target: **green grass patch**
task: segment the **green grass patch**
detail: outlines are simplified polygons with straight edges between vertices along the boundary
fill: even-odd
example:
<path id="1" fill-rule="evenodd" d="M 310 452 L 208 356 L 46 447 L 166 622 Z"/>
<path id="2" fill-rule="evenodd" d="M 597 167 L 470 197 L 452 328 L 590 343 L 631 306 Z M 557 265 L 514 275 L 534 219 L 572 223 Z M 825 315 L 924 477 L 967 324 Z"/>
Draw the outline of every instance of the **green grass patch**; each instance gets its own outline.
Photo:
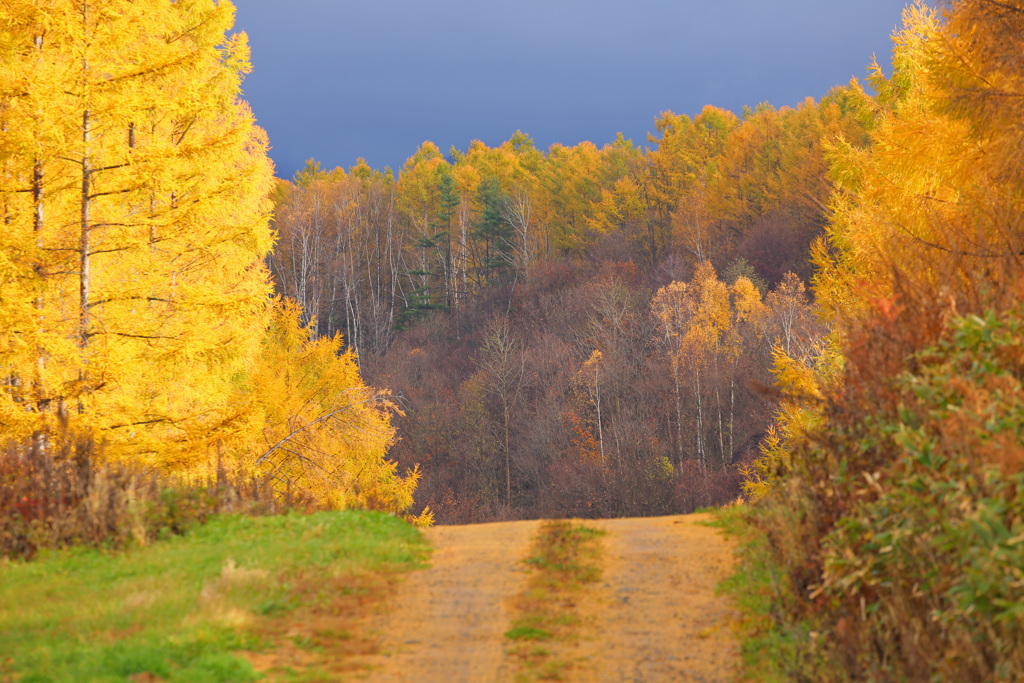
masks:
<path id="1" fill-rule="evenodd" d="M 579 637 L 582 624 L 578 612 L 578 603 L 583 589 L 601 578 L 601 547 L 599 540 L 606 532 L 567 521 L 550 521 L 543 524 L 533 546 L 532 555 L 523 561 L 531 570 L 528 587 L 514 602 L 516 614 L 511 628 L 504 636 L 516 644 L 508 651 L 516 658 L 517 679 L 521 681 L 562 680 L 573 664 L 563 656 Z"/>
<path id="2" fill-rule="evenodd" d="M 788 611 L 792 609 L 793 595 L 788 574 L 779 562 L 765 535 L 757 525 L 759 510 L 756 506 L 740 505 L 711 510 L 714 520 L 711 524 L 737 540 L 737 560 L 733 574 L 718 586 L 718 592 L 729 596 L 742 615 L 738 631 L 743 663 L 742 680 L 770 683 L 780 683 L 796 680 L 806 661 L 807 643 L 816 635 L 809 624 L 794 625 Z"/>
<path id="3" fill-rule="evenodd" d="M 331 640 L 312 632 L 289 633 L 288 623 L 297 619 L 329 627 L 319 606 L 343 604 L 351 615 L 387 586 L 387 577 L 423 564 L 427 546 L 418 531 L 396 518 L 376 513 L 350 511 L 263 517 L 220 516 L 187 534 L 121 553 L 76 549 L 44 554 L 33 562 L 8 562 L 0 568 L 0 679 L 27 682 L 155 680 L 228 683 L 258 680 L 259 676 L 246 653 L 271 653 L 283 648 L 315 651 Z"/>
<path id="4" fill-rule="evenodd" d="M 505 633 L 505 638 L 511 640 L 526 640 L 539 641 L 551 639 L 552 633 L 548 631 L 530 626 L 525 626 L 521 625 L 511 629 Z"/>

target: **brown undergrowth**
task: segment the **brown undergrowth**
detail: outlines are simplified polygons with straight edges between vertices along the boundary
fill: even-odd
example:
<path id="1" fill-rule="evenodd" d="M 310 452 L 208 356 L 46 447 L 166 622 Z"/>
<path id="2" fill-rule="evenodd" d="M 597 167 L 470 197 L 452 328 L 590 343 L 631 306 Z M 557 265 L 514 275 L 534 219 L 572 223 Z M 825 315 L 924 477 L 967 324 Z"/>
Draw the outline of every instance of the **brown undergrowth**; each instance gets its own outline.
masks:
<path id="1" fill-rule="evenodd" d="M 158 470 L 105 461 L 100 443 L 64 428 L 58 435 L 25 443 L 9 443 L 0 450 L 0 557 L 31 559 L 42 550 L 74 546 L 121 548 L 132 545 L 143 546 L 159 538 L 181 534 L 217 513 L 273 514 L 292 509 L 311 510 L 311 502 L 286 492 L 279 496 L 265 480 L 219 467 L 211 477 L 193 481 L 169 476 Z"/>
<path id="2" fill-rule="evenodd" d="M 531 556 L 524 561 L 531 571 L 526 590 L 515 598 L 512 604 L 515 614 L 511 628 L 504 636 L 513 644 L 507 651 L 515 659 L 516 679 L 522 681 L 547 680 L 563 680 L 566 672 L 579 665 L 572 655 L 572 650 L 586 634 L 588 624 L 580 609 L 587 588 L 601 579 L 602 573 L 602 547 L 600 539 L 604 532 L 584 525 L 563 520 L 544 522 L 534 543 Z"/>
<path id="3" fill-rule="evenodd" d="M 401 572 L 385 570 L 380 571 L 336 576 L 325 579 L 320 572 L 301 572 L 281 579 L 289 589 L 287 603 L 268 606 L 267 615 L 253 624 L 252 631 L 262 641 L 272 643 L 273 647 L 260 651 L 245 652 L 244 656 L 265 681 L 332 681 L 367 670 L 369 666 L 365 658 L 380 652 L 381 641 L 367 621 L 378 605 L 392 593 Z"/>

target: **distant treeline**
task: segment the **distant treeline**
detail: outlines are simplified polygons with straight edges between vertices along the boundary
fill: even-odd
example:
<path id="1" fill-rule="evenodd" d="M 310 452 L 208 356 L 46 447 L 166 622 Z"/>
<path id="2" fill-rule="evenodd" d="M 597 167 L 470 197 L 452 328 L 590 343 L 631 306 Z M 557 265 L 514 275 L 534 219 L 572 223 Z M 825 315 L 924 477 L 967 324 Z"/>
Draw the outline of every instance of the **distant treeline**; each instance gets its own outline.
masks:
<path id="1" fill-rule="evenodd" d="M 526 279 L 539 264 L 564 259 L 633 261 L 643 273 L 675 273 L 709 260 L 720 272 L 743 258 L 763 285 L 776 286 L 791 271 L 805 280 L 810 276 L 809 247 L 826 225 L 831 191 L 826 154 L 829 141 L 839 139 L 856 146 L 867 145 L 859 85 L 835 89 L 818 104 L 809 99 L 796 109 L 762 106 L 738 116 L 709 105 L 695 118 L 666 112 L 656 117 L 656 132 L 643 150 L 622 137 L 600 149 L 589 142 L 539 151 L 527 135 L 519 133 L 495 149 L 474 141 L 465 153 L 452 148 L 447 158 L 432 142 L 423 143 L 398 174 L 373 170 L 361 160 L 352 169 L 325 171 L 313 160 L 289 182 L 281 181 L 276 194 L 278 242 L 270 261 L 279 292 L 297 300 L 323 336 L 343 332 L 349 346 L 364 354 L 383 355 L 397 331 L 426 310 L 461 310 L 490 284 Z"/>

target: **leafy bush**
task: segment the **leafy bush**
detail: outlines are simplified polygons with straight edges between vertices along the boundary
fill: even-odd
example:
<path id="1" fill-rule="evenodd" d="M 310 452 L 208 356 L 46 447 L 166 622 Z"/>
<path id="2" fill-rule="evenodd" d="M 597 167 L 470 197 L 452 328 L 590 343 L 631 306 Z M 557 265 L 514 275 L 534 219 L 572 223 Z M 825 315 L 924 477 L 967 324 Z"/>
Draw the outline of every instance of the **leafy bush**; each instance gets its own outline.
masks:
<path id="1" fill-rule="evenodd" d="M 970 316 L 952 321 L 949 332 L 938 344 L 908 357 L 905 370 L 886 385 L 872 383 L 873 391 L 851 388 L 829 405 L 828 425 L 795 449 L 791 479 L 770 494 L 772 504 L 761 518 L 777 564 L 784 569 L 785 599 L 776 599 L 779 622 L 808 625 L 792 673 L 805 680 L 1019 680 L 1024 674 L 1024 362 L 1024 308 L 1002 315 Z"/>
<path id="2" fill-rule="evenodd" d="M 903 373 L 895 383 L 900 397 L 898 413 L 879 415 L 848 435 L 849 461 L 874 449 L 892 450 L 890 463 L 874 472 L 851 466 L 835 477 L 835 490 L 848 509 L 824 541 L 822 584 L 811 594 L 861 616 L 859 622 L 838 620 L 835 626 L 848 651 L 858 653 L 850 668 L 877 677 L 898 673 L 909 676 L 939 675 L 945 680 L 1015 680 L 1024 674 L 1024 416 L 1024 326 L 1019 311 L 1001 318 L 972 316 L 955 322 L 952 337 L 915 356 L 916 371 Z"/>

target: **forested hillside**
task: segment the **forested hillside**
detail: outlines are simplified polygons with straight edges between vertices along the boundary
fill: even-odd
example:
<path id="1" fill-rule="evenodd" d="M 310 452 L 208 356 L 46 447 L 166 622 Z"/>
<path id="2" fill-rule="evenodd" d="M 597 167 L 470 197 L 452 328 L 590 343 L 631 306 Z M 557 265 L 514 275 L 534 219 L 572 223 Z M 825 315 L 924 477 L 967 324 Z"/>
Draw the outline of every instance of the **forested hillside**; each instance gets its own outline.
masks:
<path id="1" fill-rule="evenodd" d="M 589 143 L 540 151 L 523 132 L 494 149 L 478 141 L 444 156 L 433 143 L 424 143 L 398 173 L 373 171 L 363 161 L 350 169 L 323 170 L 314 160 L 290 182 L 279 183 L 274 225 L 280 240 L 269 261 L 279 293 L 295 299 L 322 336 L 341 332 L 371 383 L 390 388 L 405 414 L 396 421 L 400 437 L 391 453 L 404 465 L 420 464 L 425 474 L 416 499 L 448 522 L 545 515 L 608 516 L 669 513 L 728 501 L 739 495 L 739 466 L 756 455 L 774 406 L 750 387 L 770 384 L 775 350 L 811 365 L 820 354 L 829 330 L 816 321 L 805 284 L 811 273 L 810 249 L 826 225 L 831 191 L 825 147 L 836 139 L 858 148 L 867 144 L 860 87 L 856 82 L 792 109 L 763 105 L 738 115 L 709 106 L 694 118 L 665 111 L 654 120 L 656 131 L 643 149 L 620 137 L 601 149 Z"/>

